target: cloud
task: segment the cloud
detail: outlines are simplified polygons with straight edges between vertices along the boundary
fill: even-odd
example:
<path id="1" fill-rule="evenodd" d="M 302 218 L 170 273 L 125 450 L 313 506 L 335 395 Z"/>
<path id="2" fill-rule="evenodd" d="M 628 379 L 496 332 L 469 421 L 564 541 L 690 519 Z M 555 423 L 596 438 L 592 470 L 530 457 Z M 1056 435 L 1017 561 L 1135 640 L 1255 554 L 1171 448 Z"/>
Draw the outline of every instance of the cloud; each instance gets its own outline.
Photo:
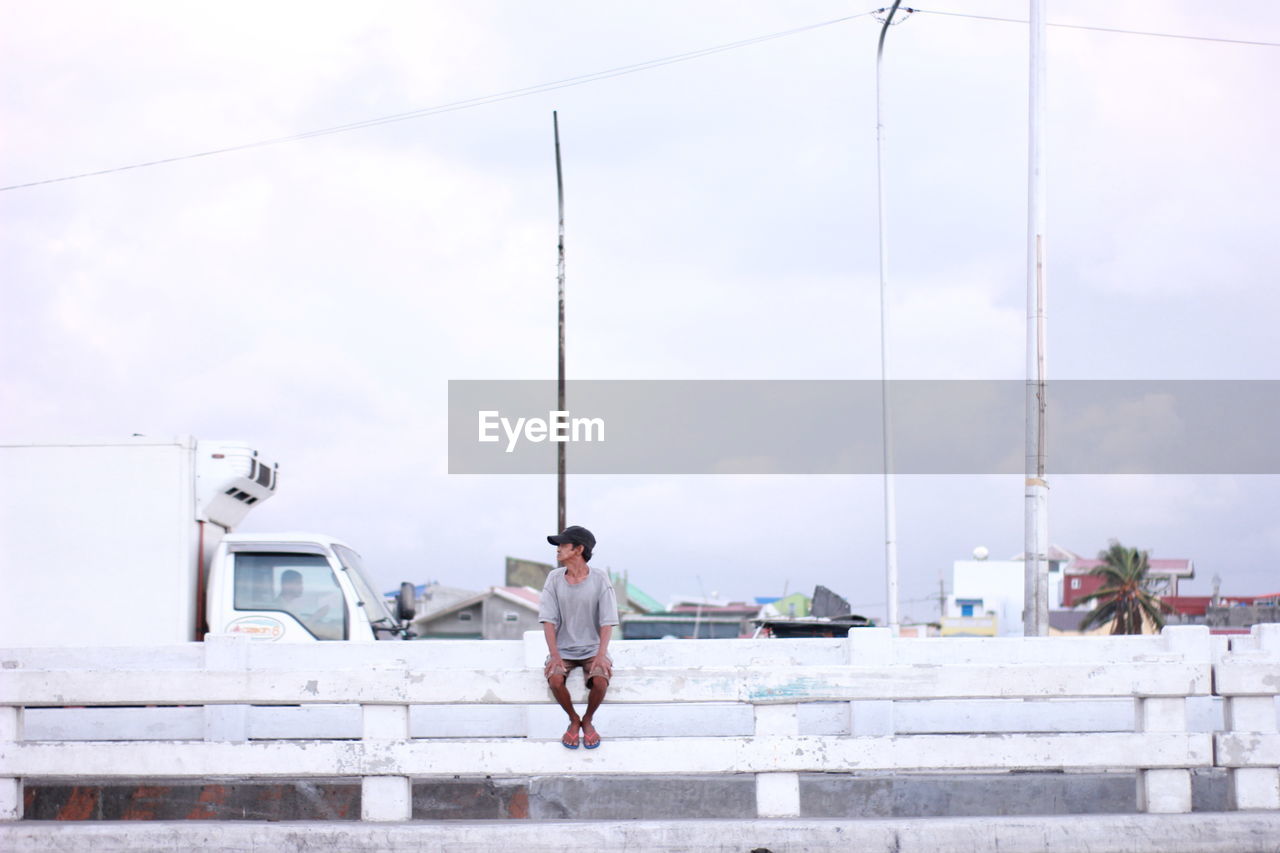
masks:
<path id="1" fill-rule="evenodd" d="M 0 195 L 6 311 L 0 318 L 0 429 L 6 437 L 189 433 L 249 439 L 283 466 L 282 492 L 249 518 L 253 528 L 328 528 L 360 547 L 383 582 L 433 577 L 460 585 L 497 583 L 504 554 L 536 557 L 554 513 L 554 483 L 545 478 L 448 478 L 444 473 L 446 381 L 451 378 L 549 378 L 555 374 L 555 203 L 549 111 L 561 110 L 568 200 L 569 373 L 572 378 L 874 378 L 880 373 L 873 101 L 874 24 L 861 20 L 628 77 L 420 121 Z M 4 184 L 186 153 L 485 94 L 850 14 L 836 2 L 527 6 L 523 4 L 63 4 L 7 5 L 0 31 Z M 1053 30 L 1050 41 L 1050 377 L 1239 376 L 1271 369 L 1274 157 L 1274 52 Z M 919 14 L 892 31 L 888 57 L 891 371 L 898 378 L 1019 378 L 1025 368 L 1025 29 L 1011 25 Z M 661 597 L 701 574 L 707 587 L 740 597 L 825 582 L 854 601 L 881 600 L 882 505 L 876 478 L 573 478 L 570 512 L 602 521 L 609 562 Z M 1275 546 L 1275 525 L 1239 526 L 1241 505 L 1275 507 L 1272 485 L 1251 480 L 1207 503 L 1162 481 L 1114 495 L 1115 480 L 1055 489 L 1051 510 L 1064 545 L 1088 552 L 1122 511 L 1140 520 L 1143 540 L 1226 566 L 1262 565 Z M 904 597 L 932 594 L 938 573 L 977 544 L 1017 552 L 1022 493 L 1016 480 L 904 480 L 900 493 Z M 1233 22 L 1193 4 L 1096 4 L 1053 11 L 1080 23 L 1213 33 Z M 1276 18 L 1266 3 L 1233 16 L 1261 32 Z M 965 2 L 957 11 L 1007 15 L 1004 5 Z"/>

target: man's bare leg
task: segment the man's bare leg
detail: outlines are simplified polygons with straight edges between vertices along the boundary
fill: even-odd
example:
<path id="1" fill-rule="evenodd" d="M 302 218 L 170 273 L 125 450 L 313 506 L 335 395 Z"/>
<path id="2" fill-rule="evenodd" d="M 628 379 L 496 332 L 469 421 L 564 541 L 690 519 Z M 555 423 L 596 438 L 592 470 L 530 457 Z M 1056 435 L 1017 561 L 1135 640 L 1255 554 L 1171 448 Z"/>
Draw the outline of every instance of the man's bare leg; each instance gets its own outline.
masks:
<path id="1" fill-rule="evenodd" d="M 566 685 L 566 677 L 562 675 L 553 675 L 547 680 L 554 698 L 569 717 L 569 725 L 562 740 L 563 743 L 577 745 L 582 721 L 573 706 L 570 694 Z"/>
<path id="2" fill-rule="evenodd" d="M 605 697 L 608 687 L 608 681 L 600 676 L 592 679 L 588 697 L 588 702 L 586 710 L 580 721 L 581 728 L 583 732 L 585 745 L 592 747 L 599 743 L 600 737 L 592 724 L 593 716 Z"/>

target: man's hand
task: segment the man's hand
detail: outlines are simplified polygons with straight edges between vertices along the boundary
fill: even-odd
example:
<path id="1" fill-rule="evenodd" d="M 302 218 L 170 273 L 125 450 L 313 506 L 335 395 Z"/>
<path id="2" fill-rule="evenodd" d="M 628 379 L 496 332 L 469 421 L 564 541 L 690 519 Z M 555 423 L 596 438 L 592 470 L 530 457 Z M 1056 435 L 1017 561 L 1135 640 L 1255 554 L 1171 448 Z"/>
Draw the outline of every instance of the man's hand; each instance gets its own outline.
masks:
<path id="1" fill-rule="evenodd" d="M 552 655 L 548 661 L 544 669 L 544 677 L 549 678 L 553 675 L 567 675 L 567 668 L 562 658 L 557 655 Z"/>
<path id="2" fill-rule="evenodd" d="M 607 680 L 611 677 L 611 662 L 607 655 L 602 651 L 592 658 L 587 669 L 586 677 L 590 678 L 592 672 L 602 672 Z"/>

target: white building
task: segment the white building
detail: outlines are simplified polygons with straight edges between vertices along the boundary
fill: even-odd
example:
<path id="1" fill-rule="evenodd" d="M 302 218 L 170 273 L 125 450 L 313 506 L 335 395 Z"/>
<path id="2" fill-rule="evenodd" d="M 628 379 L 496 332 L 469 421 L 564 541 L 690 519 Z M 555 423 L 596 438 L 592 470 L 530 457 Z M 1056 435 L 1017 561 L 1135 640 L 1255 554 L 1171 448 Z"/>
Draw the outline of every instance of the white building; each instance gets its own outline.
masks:
<path id="1" fill-rule="evenodd" d="M 979 636 L 1023 636 L 1024 580 L 1025 565 L 1023 555 L 1019 554 L 1007 560 L 973 559 L 953 562 L 952 593 L 947 600 L 947 611 L 942 621 L 943 635 L 959 636 L 969 634 Z M 1068 563 L 1079 559 L 1078 555 L 1055 545 L 1049 550 L 1049 602 L 1061 602 L 1063 569 Z M 975 558 L 985 554 L 985 549 L 975 549 Z M 994 617 L 994 631 L 989 617 Z"/>

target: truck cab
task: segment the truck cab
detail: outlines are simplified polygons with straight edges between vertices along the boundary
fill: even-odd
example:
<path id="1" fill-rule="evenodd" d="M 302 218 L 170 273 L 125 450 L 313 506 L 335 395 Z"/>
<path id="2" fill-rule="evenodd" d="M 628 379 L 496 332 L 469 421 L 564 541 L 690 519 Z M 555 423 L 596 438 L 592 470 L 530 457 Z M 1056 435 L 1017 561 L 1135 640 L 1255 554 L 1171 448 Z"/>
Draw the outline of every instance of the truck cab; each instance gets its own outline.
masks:
<path id="1" fill-rule="evenodd" d="M 344 542 L 323 534 L 294 533 L 286 534 L 227 534 L 221 539 L 211 559 L 208 579 L 206 615 L 209 632 L 241 634 L 256 640 L 290 642 L 331 641 L 371 642 L 385 639 L 408 638 L 408 624 L 413 614 L 412 587 L 402 589 L 394 608 L 375 589 L 364 570 L 359 554 Z"/>

